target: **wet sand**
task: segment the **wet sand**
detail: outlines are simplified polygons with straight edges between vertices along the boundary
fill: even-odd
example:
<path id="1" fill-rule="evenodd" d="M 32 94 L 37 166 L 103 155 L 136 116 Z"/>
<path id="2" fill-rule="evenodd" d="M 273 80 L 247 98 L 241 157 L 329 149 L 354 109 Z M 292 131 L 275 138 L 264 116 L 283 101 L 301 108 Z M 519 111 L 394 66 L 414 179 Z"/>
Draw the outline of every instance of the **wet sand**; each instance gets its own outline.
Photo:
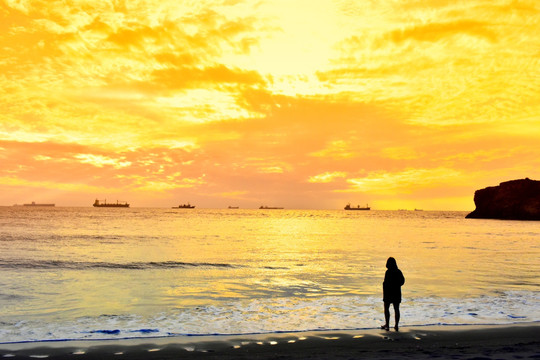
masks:
<path id="1" fill-rule="evenodd" d="M 367 330 L 291 333 L 263 335 L 209 336 L 184 336 L 161 338 L 94 341 L 76 341 L 0 344 L 0 357 L 7 359 L 37 359 L 42 358 L 68 360 L 99 359 L 123 360 L 132 359 L 280 359 L 331 359 L 476 359 L 540 359 L 540 323 L 494 326 L 433 326 L 402 328 L 400 332 L 371 329 Z"/>

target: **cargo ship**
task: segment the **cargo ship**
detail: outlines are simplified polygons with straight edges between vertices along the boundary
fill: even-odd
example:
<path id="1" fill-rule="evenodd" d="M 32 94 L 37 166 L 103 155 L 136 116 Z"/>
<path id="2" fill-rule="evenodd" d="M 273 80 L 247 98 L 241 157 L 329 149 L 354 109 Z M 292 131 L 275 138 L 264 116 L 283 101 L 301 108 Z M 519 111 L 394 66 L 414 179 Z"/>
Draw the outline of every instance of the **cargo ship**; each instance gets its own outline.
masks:
<path id="1" fill-rule="evenodd" d="M 259 210 L 260 209 L 285 209 L 282 207 L 274 207 L 264 206 L 260 206 Z"/>
<path id="2" fill-rule="evenodd" d="M 130 204 L 126 202 L 121 202 L 117 201 L 116 203 L 107 203 L 105 199 L 102 203 L 100 200 L 96 199 L 93 205 L 95 207 L 124 207 L 126 208 L 130 206 Z"/>
<path id="3" fill-rule="evenodd" d="M 44 203 L 42 204 L 33 202 L 28 204 L 23 204 L 23 206 L 32 207 L 32 206 L 41 207 L 53 207 L 56 205 L 53 203 Z"/>
<path id="4" fill-rule="evenodd" d="M 182 204 L 176 207 L 171 207 L 174 209 L 191 209 L 195 208 L 195 206 L 190 204 L 189 202 L 186 204 Z"/>
<path id="5" fill-rule="evenodd" d="M 346 210 L 370 210 L 370 208 L 366 203 L 366 206 L 364 207 L 360 207 L 358 204 L 357 207 L 352 207 L 349 202 L 344 208 Z"/>

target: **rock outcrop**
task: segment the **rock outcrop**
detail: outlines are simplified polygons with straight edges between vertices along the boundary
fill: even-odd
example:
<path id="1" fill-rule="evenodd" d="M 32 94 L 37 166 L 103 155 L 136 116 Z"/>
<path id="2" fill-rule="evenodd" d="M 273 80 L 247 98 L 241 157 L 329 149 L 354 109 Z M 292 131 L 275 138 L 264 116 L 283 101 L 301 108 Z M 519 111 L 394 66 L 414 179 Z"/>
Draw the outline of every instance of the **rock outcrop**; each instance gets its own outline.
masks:
<path id="1" fill-rule="evenodd" d="M 484 188 L 475 192 L 474 199 L 476 209 L 465 217 L 470 218 L 498 219 L 511 220 L 540 220 L 540 181 L 532 180 L 528 178 L 503 182 L 498 186 Z"/>

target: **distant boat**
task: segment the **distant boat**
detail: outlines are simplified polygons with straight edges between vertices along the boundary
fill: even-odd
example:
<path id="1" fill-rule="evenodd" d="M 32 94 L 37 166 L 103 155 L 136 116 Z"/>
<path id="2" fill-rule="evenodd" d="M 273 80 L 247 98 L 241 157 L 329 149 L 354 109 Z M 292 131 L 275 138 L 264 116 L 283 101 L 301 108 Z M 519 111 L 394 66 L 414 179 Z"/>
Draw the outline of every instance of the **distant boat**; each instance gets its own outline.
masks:
<path id="1" fill-rule="evenodd" d="M 283 207 L 274 207 L 264 206 L 260 206 L 259 210 L 260 209 L 283 209 Z"/>
<path id="2" fill-rule="evenodd" d="M 182 204 L 176 207 L 171 207 L 174 209 L 191 209 L 195 208 L 195 206 L 190 204 L 189 202 L 186 204 Z"/>
<path id="3" fill-rule="evenodd" d="M 239 207 L 237 206 L 228 206 L 228 209 L 239 209 Z"/>
<path id="4" fill-rule="evenodd" d="M 366 207 L 360 207 L 358 204 L 357 207 L 351 207 L 350 203 L 344 207 L 344 210 L 370 210 L 370 208 L 366 203 Z"/>
<path id="5" fill-rule="evenodd" d="M 118 199 L 116 203 L 107 203 L 105 199 L 102 203 L 100 200 L 96 199 L 93 205 L 95 207 L 124 207 L 126 208 L 130 206 L 130 204 L 126 202 L 119 202 Z"/>
<path id="6" fill-rule="evenodd" d="M 415 208 L 414 211 L 423 211 L 423 209 L 419 209 Z"/>
<path id="7" fill-rule="evenodd" d="M 33 202 L 29 204 L 23 204 L 23 206 L 32 207 L 53 207 L 56 205 L 53 203 L 44 203 L 42 204 Z"/>

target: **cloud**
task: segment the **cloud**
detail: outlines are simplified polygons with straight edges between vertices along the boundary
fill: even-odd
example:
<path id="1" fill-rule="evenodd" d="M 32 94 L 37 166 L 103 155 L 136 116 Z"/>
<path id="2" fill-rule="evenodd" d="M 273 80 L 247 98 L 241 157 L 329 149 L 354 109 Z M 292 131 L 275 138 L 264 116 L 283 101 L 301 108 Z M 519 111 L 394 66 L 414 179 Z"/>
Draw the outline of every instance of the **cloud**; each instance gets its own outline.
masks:
<path id="1" fill-rule="evenodd" d="M 45 189 L 66 191 L 70 192 L 101 193 L 108 191 L 108 187 L 95 186 L 82 183 L 78 183 L 54 181 L 31 181 L 15 177 L 0 176 L 0 185 L 16 188 L 22 188 Z"/>
<path id="2" fill-rule="evenodd" d="M 4 2 L 0 5 L 2 5 L 2 12 L 7 12 L 8 10 L 4 8 L 5 5 L 10 8 L 16 10 L 25 14 L 28 14 L 29 10 L 29 3 L 25 1 L 7 0 L 6 0 L 4 6 Z"/>
<path id="3" fill-rule="evenodd" d="M 5 159 L 0 170 L 0 176 L 15 176 L 22 182 L 32 183 L 41 181 L 67 183 L 86 183 L 94 186 L 109 187 L 125 189 L 134 189 L 144 187 L 149 190 L 153 187 L 144 183 L 156 185 L 156 190 L 165 188 L 162 183 L 168 183 L 172 189 L 180 187 L 193 187 L 203 184 L 204 172 L 199 171 L 193 162 L 194 156 L 182 148 L 154 148 L 113 152 L 100 151 L 81 145 L 72 145 L 49 143 L 30 143 L 4 142 L 2 147 L 6 149 L 0 153 Z"/>
<path id="4" fill-rule="evenodd" d="M 279 166 L 268 166 L 266 167 L 261 167 L 259 168 L 259 172 L 263 174 L 280 174 L 284 172 L 283 168 Z"/>
<path id="5" fill-rule="evenodd" d="M 155 70 L 152 75 L 153 77 L 150 83 L 160 87 L 164 86 L 168 89 L 202 88 L 217 87 L 224 85 L 264 86 L 265 82 L 261 76 L 256 71 L 245 71 L 237 69 L 232 69 L 224 65 L 216 65 L 216 66 L 204 68 L 182 67 L 178 67 Z"/>
<path id="6" fill-rule="evenodd" d="M 381 150 L 382 155 L 391 159 L 402 160 L 412 160 L 417 159 L 422 156 L 425 156 L 425 154 L 419 154 L 415 149 L 408 147 L 403 146 L 401 147 L 391 147 L 385 148 Z"/>
<path id="7" fill-rule="evenodd" d="M 531 20 L 539 7 L 532 2 L 446 1 L 354 2 L 321 1 L 298 17 L 291 7 L 301 10 L 306 4 L 285 2 L 212 1 L 184 2 L 161 0 L 125 1 L 9 1 L 0 2 L 0 45 L 3 55 L 0 61 L 0 176 L 33 183 L 87 184 L 112 191 L 133 191 L 141 198 L 145 192 L 164 198 L 190 192 L 205 196 L 241 192 L 243 200 L 259 203 L 262 198 L 273 196 L 288 200 L 303 197 L 318 205 L 322 193 L 330 200 L 343 195 L 337 191 L 363 192 L 367 188 L 381 196 L 428 194 L 462 190 L 457 177 L 477 172 L 484 174 L 526 173 L 533 178 L 540 157 L 537 148 L 539 93 L 538 24 Z"/>
<path id="8" fill-rule="evenodd" d="M 324 173 L 309 177 L 308 182 L 313 183 L 329 183 L 333 181 L 338 178 L 345 178 L 348 174 L 344 172 L 326 172 Z"/>
<path id="9" fill-rule="evenodd" d="M 458 170 L 440 167 L 429 169 L 410 169 L 394 173 L 383 171 L 375 171 L 368 174 L 368 176 L 361 178 L 350 178 L 346 180 L 352 186 L 344 192 L 362 192 L 376 194 L 405 194 L 425 188 L 440 187 L 444 184 L 452 184 L 459 180 L 462 174 Z"/>
<path id="10" fill-rule="evenodd" d="M 165 180 L 163 177 L 156 179 L 151 178 L 153 177 L 135 175 L 123 176 L 119 176 L 119 178 L 127 180 L 129 184 L 128 188 L 132 191 L 146 193 L 161 193 L 166 192 L 170 193 L 172 190 L 181 189 L 191 189 L 205 184 L 204 175 L 194 178 L 183 177 L 179 174 L 175 176 L 167 176 Z"/>
<path id="11" fill-rule="evenodd" d="M 99 168 L 101 168 L 106 165 L 114 167 L 115 169 L 119 169 L 133 165 L 130 161 L 125 161 L 125 159 L 116 159 L 101 155 L 87 154 L 77 154 L 73 157 L 77 159 L 82 163 L 85 163 L 93 165 Z"/>
<path id="12" fill-rule="evenodd" d="M 354 146 L 349 142 L 341 140 L 333 140 L 326 145 L 324 149 L 313 152 L 309 155 L 316 157 L 331 158 L 353 158 L 358 156 L 359 154 L 350 150 Z"/>
<path id="13" fill-rule="evenodd" d="M 393 31 L 387 34 L 386 38 L 396 43 L 400 43 L 409 40 L 433 42 L 451 36 L 462 34 L 484 38 L 492 42 L 496 41 L 497 39 L 495 32 L 489 29 L 489 24 L 480 21 L 470 20 L 457 20 L 459 21 L 440 23 L 432 23 L 415 26 Z"/>

